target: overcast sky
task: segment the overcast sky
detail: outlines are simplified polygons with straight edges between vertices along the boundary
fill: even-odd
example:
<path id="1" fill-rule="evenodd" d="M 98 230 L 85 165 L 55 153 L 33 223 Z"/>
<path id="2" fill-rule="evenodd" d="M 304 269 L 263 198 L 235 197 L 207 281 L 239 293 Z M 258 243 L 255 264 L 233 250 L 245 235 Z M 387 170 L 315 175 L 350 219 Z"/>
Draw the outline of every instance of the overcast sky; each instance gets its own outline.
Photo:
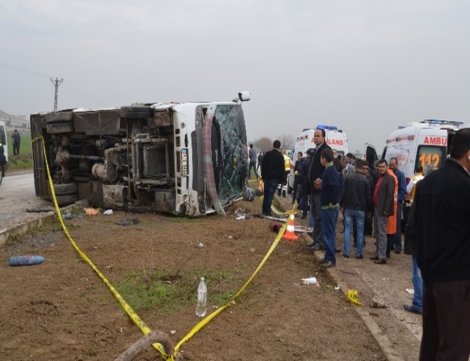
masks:
<path id="1" fill-rule="evenodd" d="M 288 1 L 268 0 L 235 1 L 221 0 L 137 0 L 133 1 L 105 0 L 0 0 L 0 110 L 19 115 L 53 110 L 53 89 L 49 77 L 64 78 L 59 90 L 59 108 L 121 106 L 136 102 L 210 100 L 231 100 L 239 90 L 251 90 L 253 99 L 244 106 L 249 141 L 265 136 L 274 138 L 284 134 L 295 136 L 304 128 L 313 127 L 318 123 L 337 125 L 348 134 L 351 150 L 363 150 L 365 141 L 382 149 L 386 136 L 399 125 L 428 118 L 459 120 L 470 124 L 470 70 L 470 2 L 455 0 L 353 0 L 292 0 Z"/>

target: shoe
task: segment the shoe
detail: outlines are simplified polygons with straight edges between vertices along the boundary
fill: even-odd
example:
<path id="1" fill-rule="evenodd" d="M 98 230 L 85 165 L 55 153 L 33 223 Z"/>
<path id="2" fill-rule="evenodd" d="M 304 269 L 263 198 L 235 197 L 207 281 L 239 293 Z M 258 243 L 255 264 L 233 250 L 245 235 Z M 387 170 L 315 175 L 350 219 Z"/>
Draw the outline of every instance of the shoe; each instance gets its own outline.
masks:
<path id="1" fill-rule="evenodd" d="M 345 258 L 349 258 L 349 254 L 344 254 L 343 252 L 343 257 Z"/>
<path id="2" fill-rule="evenodd" d="M 387 263 L 386 259 L 378 259 L 373 262 L 376 264 L 385 264 Z"/>
<path id="3" fill-rule="evenodd" d="M 400 254 L 401 252 L 401 250 L 397 249 L 394 251 L 396 254 Z"/>
<path id="4" fill-rule="evenodd" d="M 339 253 L 343 250 L 339 249 L 335 249 L 336 254 L 337 253 Z"/>
<path id="5" fill-rule="evenodd" d="M 421 314 L 422 312 L 413 305 L 403 305 L 404 310 L 411 313 L 417 314 Z"/>
<path id="6" fill-rule="evenodd" d="M 324 268 L 328 268 L 335 267 L 335 264 L 331 261 L 327 261 L 323 263 L 320 266 Z"/>
<path id="7" fill-rule="evenodd" d="M 364 258 L 363 255 L 356 255 L 356 257 L 354 258 L 359 259 L 363 259 Z"/>
<path id="8" fill-rule="evenodd" d="M 379 259 L 377 256 L 372 256 L 374 257 L 370 257 L 370 261 L 371 260 L 375 261 Z"/>
<path id="9" fill-rule="evenodd" d="M 309 247 L 311 250 L 316 251 L 320 250 L 324 250 L 324 247 L 321 245 L 317 243 L 314 243 L 313 245 Z"/>

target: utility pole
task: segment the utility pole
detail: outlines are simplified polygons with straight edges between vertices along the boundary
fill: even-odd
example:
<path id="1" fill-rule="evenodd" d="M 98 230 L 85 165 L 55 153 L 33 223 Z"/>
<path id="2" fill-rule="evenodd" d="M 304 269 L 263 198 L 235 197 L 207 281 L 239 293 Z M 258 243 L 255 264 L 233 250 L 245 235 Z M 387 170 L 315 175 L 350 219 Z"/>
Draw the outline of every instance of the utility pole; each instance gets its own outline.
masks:
<path id="1" fill-rule="evenodd" d="M 57 78 L 56 77 L 54 81 L 54 79 L 50 78 L 51 81 L 55 88 L 54 103 L 54 111 L 57 111 L 58 101 L 58 88 L 59 86 L 63 81 L 62 77 L 60 80 Z"/>

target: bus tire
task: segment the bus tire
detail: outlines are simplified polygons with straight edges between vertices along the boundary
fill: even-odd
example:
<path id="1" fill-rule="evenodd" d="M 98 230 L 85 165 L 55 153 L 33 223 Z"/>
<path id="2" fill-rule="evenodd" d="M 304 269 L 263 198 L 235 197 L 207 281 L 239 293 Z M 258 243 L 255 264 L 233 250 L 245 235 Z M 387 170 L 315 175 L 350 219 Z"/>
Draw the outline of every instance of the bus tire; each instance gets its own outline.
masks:
<path id="1" fill-rule="evenodd" d="M 79 200 L 78 194 L 70 194 L 68 195 L 57 195 L 56 198 L 57 202 L 59 207 L 61 207 L 72 204 Z"/>
<path id="2" fill-rule="evenodd" d="M 67 195 L 75 194 L 78 192 L 78 188 L 76 183 L 64 183 L 62 184 L 54 184 L 54 189 L 56 196 Z"/>

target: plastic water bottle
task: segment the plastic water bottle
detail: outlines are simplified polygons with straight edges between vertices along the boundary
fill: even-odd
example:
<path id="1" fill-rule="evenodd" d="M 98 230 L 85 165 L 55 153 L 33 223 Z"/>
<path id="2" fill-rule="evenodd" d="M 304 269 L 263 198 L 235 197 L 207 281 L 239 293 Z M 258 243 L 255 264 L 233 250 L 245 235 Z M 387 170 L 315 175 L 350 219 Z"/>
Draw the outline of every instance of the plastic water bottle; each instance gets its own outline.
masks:
<path id="1" fill-rule="evenodd" d="M 199 317 L 204 317 L 206 314 L 207 294 L 207 287 L 203 276 L 201 279 L 198 288 L 198 297 L 196 311 L 196 315 Z"/>

